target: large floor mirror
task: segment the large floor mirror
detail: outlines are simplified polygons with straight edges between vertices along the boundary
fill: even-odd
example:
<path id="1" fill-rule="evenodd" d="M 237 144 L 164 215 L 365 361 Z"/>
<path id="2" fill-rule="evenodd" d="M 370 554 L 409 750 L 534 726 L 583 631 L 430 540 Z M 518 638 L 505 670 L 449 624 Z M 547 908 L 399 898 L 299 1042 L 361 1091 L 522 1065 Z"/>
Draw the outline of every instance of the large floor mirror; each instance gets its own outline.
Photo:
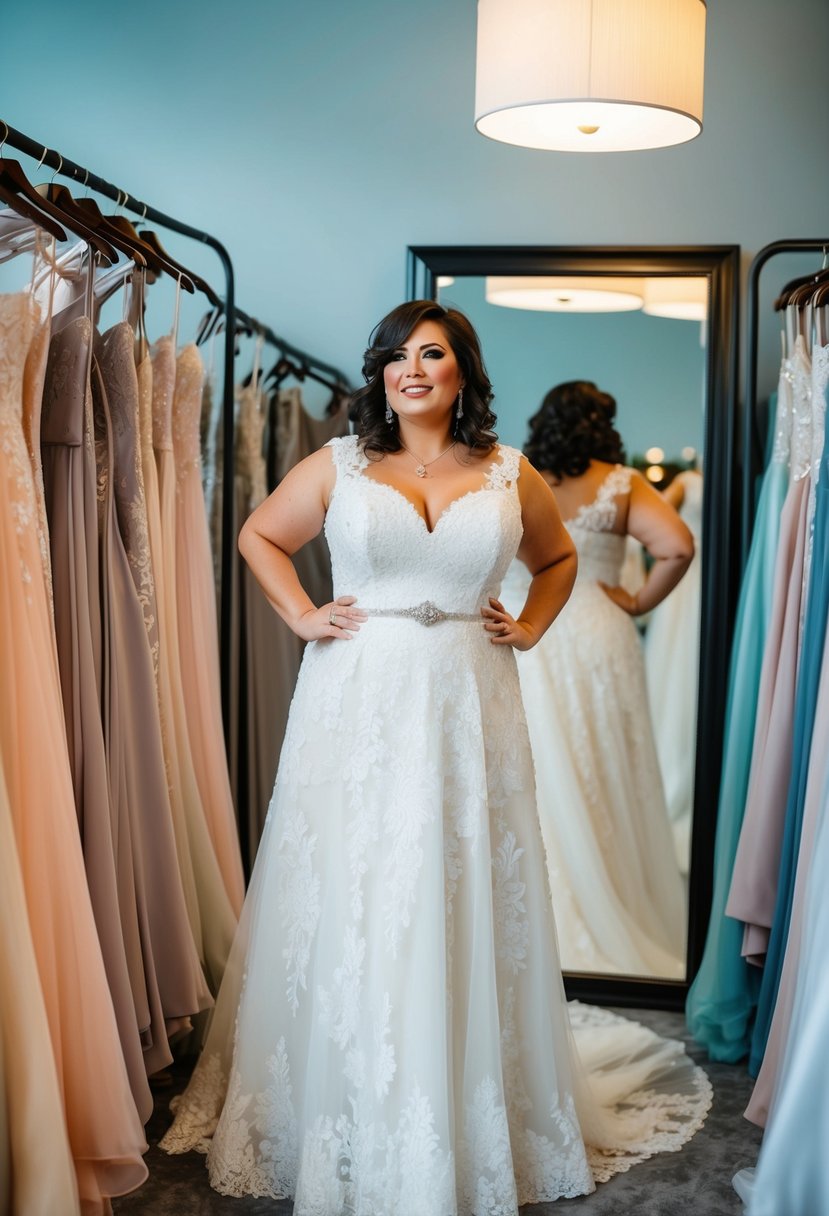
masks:
<path id="1" fill-rule="evenodd" d="M 734 445 L 739 250 L 736 246 L 660 248 L 487 247 L 410 247 L 408 258 L 408 298 L 434 298 L 465 313 L 477 329 L 494 390 L 500 440 L 521 449 L 526 442 L 529 420 L 553 386 L 587 380 L 615 398 L 626 463 L 634 466 L 680 510 L 697 536 L 696 567 L 652 614 L 636 621 L 645 669 L 648 706 L 642 707 L 653 727 L 661 775 L 660 815 L 667 814 L 667 831 L 654 819 L 649 798 L 641 799 L 642 851 L 649 859 L 636 884 L 658 890 L 674 910 L 681 900 L 681 941 L 671 951 L 602 947 L 602 925 L 632 915 L 632 930 L 647 941 L 660 939 L 664 925 L 636 925 L 635 894 L 624 894 L 624 869 L 633 870 L 632 841 L 619 838 L 613 862 L 622 880 L 618 890 L 598 891 L 597 884 L 618 885 L 611 868 L 590 867 L 590 839 L 581 851 L 569 838 L 560 858 L 540 800 L 553 797 L 554 775 L 543 780 L 537 755 L 541 816 L 549 859 L 559 882 L 553 888 L 566 986 L 571 997 L 622 1004 L 680 1007 L 701 955 L 709 908 L 730 630 L 738 570 L 739 492 Z M 647 574 L 647 557 L 630 537 L 623 578 L 633 581 Z M 528 715 L 543 715 L 543 699 L 531 703 L 525 693 Z M 535 749 L 547 723 L 530 723 Z M 591 746 L 602 747 L 600 731 Z M 560 834 L 567 819 L 559 813 Z"/>

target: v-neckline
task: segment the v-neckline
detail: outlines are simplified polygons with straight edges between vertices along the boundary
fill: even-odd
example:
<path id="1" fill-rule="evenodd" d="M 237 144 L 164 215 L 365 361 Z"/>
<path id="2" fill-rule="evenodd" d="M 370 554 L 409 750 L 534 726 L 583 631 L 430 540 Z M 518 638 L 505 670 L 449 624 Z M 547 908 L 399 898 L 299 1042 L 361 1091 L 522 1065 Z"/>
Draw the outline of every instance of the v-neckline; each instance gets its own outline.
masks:
<path id="1" fill-rule="evenodd" d="M 382 489 L 388 491 L 407 505 L 422 525 L 427 536 L 435 535 L 443 519 L 449 515 L 458 504 L 468 498 L 476 496 L 491 489 L 490 481 L 493 471 L 504 459 L 499 445 L 497 454 L 487 467 L 482 483 L 479 487 L 467 491 L 450 500 L 437 516 L 434 525 L 430 528 L 427 520 L 409 496 L 389 483 L 380 481 L 365 474 L 365 464 L 360 468 L 358 475 L 361 479 Z"/>

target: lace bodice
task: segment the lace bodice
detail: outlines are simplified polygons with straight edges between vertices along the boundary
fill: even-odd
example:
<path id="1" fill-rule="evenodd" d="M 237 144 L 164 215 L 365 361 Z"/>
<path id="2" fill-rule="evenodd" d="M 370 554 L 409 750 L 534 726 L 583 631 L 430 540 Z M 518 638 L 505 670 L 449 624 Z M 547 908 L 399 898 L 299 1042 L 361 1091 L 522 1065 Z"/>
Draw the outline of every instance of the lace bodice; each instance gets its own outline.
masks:
<path id="1" fill-rule="evenodd" d="M 181 478 L 195 467 L 200 467 L 201 457 L 201 437 L 200 430 L 204 368 L 200 354 L 195 344 L 189 344 L 179 354 L 176 364 L 176 381 L 173 401 L 172 420 L 173 443 L 176 461 L 177 478 Z"/>
<path id="2" fill-rule="evenodd" d="M 626 537 L 612 532 L 617 514 L 617 497 L 629 492 L 632 470 L 618 464 L 600 485 L 595 497 L 590 503 L 582 505 L 571 519 L 564 521 L 577 549 L 579 561 L 577 585 L 601 581 L 611 585 L 618 584 L 625 555 Z"/>
<path id="3" fill-rule="evenodd" d="M 381 609 L 413 607 L 428 600 L 447 612 L 475 613 L 490 596 L 498 593 L 504 575 L 517 550 L 522 534 L 521 510 L 517 490 L 521 453 L 501 444 L 479 488 L 456 498 L 442 513 L 431 532 L 411 501 L 395 489 L 363 475 L 368 462 L 354 435 L 329 440 L 337 476 L 325 523 L 325 531 L 331 553 L 335 596 L 354 595 L 362 606 Z"/>

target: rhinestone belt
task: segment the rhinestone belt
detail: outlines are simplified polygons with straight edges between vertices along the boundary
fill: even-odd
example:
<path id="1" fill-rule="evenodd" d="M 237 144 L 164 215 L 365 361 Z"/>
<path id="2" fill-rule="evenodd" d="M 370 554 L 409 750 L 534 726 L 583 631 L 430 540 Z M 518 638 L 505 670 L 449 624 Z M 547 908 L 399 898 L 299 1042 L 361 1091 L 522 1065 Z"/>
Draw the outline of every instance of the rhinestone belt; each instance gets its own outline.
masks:
<path id="1" fill-rule="evenodd" d="M 412 619 L 424 626 L 430 626 L 446 620 L 459 621 L 482 621 L 480 614 L 461 613 L 444 611 L 429 601 L 425 601 L 414 607 L 395 609 L 382 609 L 366 608 L 362 609 L 368 616 Z"/>

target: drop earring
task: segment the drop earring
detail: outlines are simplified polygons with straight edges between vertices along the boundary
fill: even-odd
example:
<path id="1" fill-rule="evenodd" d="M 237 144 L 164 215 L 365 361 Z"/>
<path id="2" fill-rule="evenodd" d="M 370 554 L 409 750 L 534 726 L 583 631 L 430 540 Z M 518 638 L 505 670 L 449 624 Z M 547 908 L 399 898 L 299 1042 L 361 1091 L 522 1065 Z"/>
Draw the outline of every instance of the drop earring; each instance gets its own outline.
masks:
<path id="1" fill-rule="evenodd" d="M 393 412 L 387 397 L 386 398 L 385 421 L 388 426 L 392 425 L 394 417 Z"/>
<path id="2" fill-rule="evenodd" d="M 463 416 L 463 389 L 462 386 L 459 390 L 458 395 L 456 411 L 456 429 Z"/>

